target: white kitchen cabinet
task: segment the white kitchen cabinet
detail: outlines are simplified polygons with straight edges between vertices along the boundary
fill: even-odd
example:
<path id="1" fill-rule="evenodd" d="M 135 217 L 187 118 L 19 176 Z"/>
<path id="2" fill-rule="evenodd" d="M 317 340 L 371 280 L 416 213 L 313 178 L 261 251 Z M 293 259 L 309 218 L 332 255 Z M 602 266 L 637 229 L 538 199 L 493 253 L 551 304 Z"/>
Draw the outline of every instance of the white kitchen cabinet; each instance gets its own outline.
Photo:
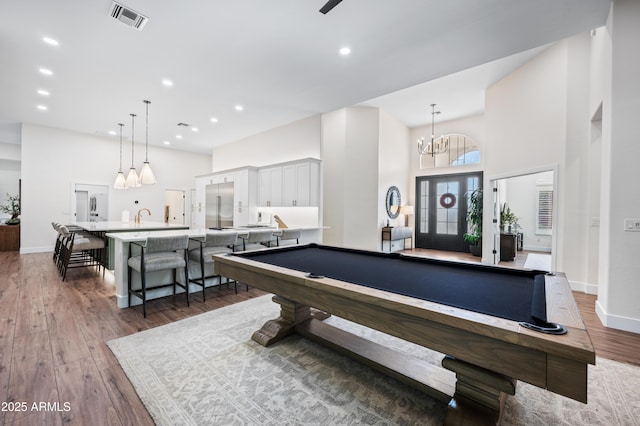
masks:
<path id="1" fill-rule="evenodd" d="M 271 168 L 263 168 L 258 171 L 258 205 L 261 207 L 277 207 L 282 205 L 282 167 L 275 167 Z"/>
<path id="2" fill-rule="evenodd" d="M 319 163 L 316 161 L 305 161 L 299 163 L 289 164 L 282 167 L 282 206 L 304 207 L 311 206 L 319 206 L 319 190 L 320 174 Z"/>
<path id="3" fill-rule="evenodd" d="M 245 226 L 251 223 L 257 215 L 257 197 L 258 173 L 255 168 L 247 168 L 234 173 L 234 226 Z"/>

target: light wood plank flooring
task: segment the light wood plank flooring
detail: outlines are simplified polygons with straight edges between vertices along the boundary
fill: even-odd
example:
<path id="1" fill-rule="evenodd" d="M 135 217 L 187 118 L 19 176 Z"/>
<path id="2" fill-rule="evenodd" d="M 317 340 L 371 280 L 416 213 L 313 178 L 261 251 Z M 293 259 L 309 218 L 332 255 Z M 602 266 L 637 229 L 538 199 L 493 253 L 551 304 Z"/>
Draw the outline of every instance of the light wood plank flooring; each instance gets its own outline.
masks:
<path id="1" fill-rule="evenodd" d="M 121 368 L 106 345 L 106 341 L 265 294 L 255 288 L 234 294 L 233 288 L 209 289 L 205 304 L 197 294 L 189 308 L 183 297 L 170 297 L 148 303 L 148 319 L 143 318 L 140 309 L 120 309 L 116 307 L 112 277 L 109 273 L 104 280 L 92 269 L 70 270 L 66 283 L 60 280 L 49 253 L 20 255 L 16 252 L 0 252 L 0 403 L 27 403 L 27 411 L 0 411 L 0 424 L 9 425 L 64 424 L 91 425 L 152 425 L 152 421 Z M 640 335 L 607 329 L 601 326 L 594 312 L 595 296 L 575 294 L 599 356 L 640 365 Z M 33 406 L 34 403 L 49 402 L 49 406 Z"/>

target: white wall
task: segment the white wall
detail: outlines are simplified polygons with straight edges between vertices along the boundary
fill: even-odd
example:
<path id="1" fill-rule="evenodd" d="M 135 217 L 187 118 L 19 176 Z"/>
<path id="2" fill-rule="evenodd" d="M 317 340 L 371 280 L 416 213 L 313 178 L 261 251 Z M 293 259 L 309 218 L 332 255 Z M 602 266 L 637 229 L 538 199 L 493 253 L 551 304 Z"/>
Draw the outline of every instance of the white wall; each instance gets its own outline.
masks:
<path id="1" fill-rule="evenodd" d="M 3 160 L 17 161 L 21 161 L 21 148 L 19 144 L 13 143 L 4 143 L 0 142 L 0 159 Z"/>
<path id="2" fill-rule="evenodd" d="M 410 159 L 410 148 L 409 129 L 396 118 L 381 109 L 379 115 L 379 142 L 378 175 L 378 226 L 386 225 L 388 217 L 386 210 L 386 194 L 389 186 L 397 186 L 401 194 L 401 204 L 415 206 L 415 193 L 411 191 L 410 170 L 408 166 Z M 397 219 L 389 219 L 390 225 L 395 226 L 404 226 L 405 220 L 404 215 L 399 215 Z M 413 226 L 414 217 L 409 217 L 409 226 Z"/>
<path id="3" fill-rule="evenodd" d="M 375 249 L 379 240 L 378 227 L 378 196 L 380 192 L 378 181 L 380 114 L 378 108 L 346 108 L 346 141 L 344 162 L 341 167 L 345 168 L 343 185 L 345 192 L 343 207 L 345 211 L 343 241 L 344 246 L 366 249 Z M 339 206 L 327 206 L 325 208 L 339 208 Z M 331 226 L 331 224 L 324 222 L 325 226 Z"/>
<path id="4" fill-rule="evenodd" d="M 377 108 L 346 108 L 327 114 L 323 114 L 322 123 L 323 198 L 323 225 L 327 227 L 324 233 L 324 242 L 332 245 L 371 249 L 378 247 L 379 234 L 378 199 L 380 190 L 378 181 L 380 114 Z"/>
<path id="5" fill-rule="evenodd" d="M 486 135 L 483 153 L 484 163 L 484 187 L 488 188 L 491 180 L 525 174 L 533 170 L 550 169 L 559 164 L 559 174 L 553 177 L 559 181 L 554 207 L 558 221 L 554 230 L 558 245 L 554 249 L 557 269 L 566 272 L 571 280 L 577 273 L 571 264 L 563 264 L 563 242 L 570 238 L 579 238 L 579 235 L 568 235 L 563 231 L 566 224 L 563 215 L 565 208 L 565 190 L 574 191 L 578 188 L 564 188 L 565 142 L 567 138 L 567 41 L 561 41 L 551 47 L 514 72 L 487 89 L 485 100 L 485 123 Z M 492 217 L 492 197 L 484 197 L 484 224 L 491 223 Z M 484 226 L 483 253 L 490 253 L 493 248 L 493 240 L 489 238 L 491 227 Z"/>
<path id="6" fill-rule="evenodd" d="M 250 166 L 260 167 L 278 163 L 297 160 L 305 158 L 321 158 L 321 115 L 314 115 L 307 118 L 276 128 L 227 144 L 216 147 L 212 150 L 211 169 L 207 172 L 217 172 L 241 167 Z"/>
<path id="7" fill-rule="evenodd" d="M 22 130 L 22 185 L 21 252 L 25 253 L 52 250 L 54 235 L 51 222 L 69 223 L 74 221 L 71 210 L 72 183 L 109 185 L 109 219 L 120 220 L 122 210 L 126 209 L 134 213 L 140 208 L 145 207 L 150 209 L 153 214 L 149 220 L 163 222 L 164 189 L 185 190 L 190 195 L 190 188 L 194 187 L 194 176 L 208 173 L 211 162 L 210 156 L 166 149 L 153 146 L 149 146 L 149 160 L 158 181 L 156 185 L 126 190 L 113 190 L 112 186 L 119 166 L 119 141 L 64 130 L 25 124 Z M 136 164 L 139 170 L 144 157 L 144 144 L 136 144 Z M 123 168 L 126 173 L 131 163 L 130 155 L 123 156 Z"/>
<path id="8" fill-rule="evenodd" d="M 589 104 L 591 37 L 587 32 L 567 39 L 567 79 L 566 86 L 567 98 L 565 152 L 565 165 L 563 183 L 564 190 L 561 195 L 564 202 L 564 225 L 562 230 L 564 236 L 562 256 L 566 274 L 570 274 L 574 289 L 585 291 L 588 286 L 587 279 L 589 243 L 588 236 L 590 227 L 589 210 L 589 168 L 591 116 Z"/>
<path id="9" fill-rule="evenodd" d="M 324 170 L 323 223 L 327 228 L 324 233 L 325 244 L 375 250 L 381 247 L 380 237 L 381 227 L 388 221 L 385 207 L 386 191 L 390 186 L 395 185 L 401 190 L 402 204 L 410 204 L 413 198 L 409 192 L 408 145 L 408 128 L 395 118 L 376 108 L 351 107 L 322 115 L 322 158 Z M 394 225 L 404 224 L 403 216 L 391 221 Z"/>
<path id="10" fill-rule="evenodd" d="M 604 257 L 600 270 L 601 286 L 599 290 L 597 308 L 599 316 L 605 325 L 640 333 L 640 287 L 637 280 L 640 275 L 640 263 L 637 258 L 640 251 L 640 232 L 624 232 L 624 218 L 640 218 L 640 200 L 637 187 L 640 180 L 637 163 L 640 156 L 640 145 L 637 140 L 640 133 L 640 121 L 637 116 L 640 108 L 640 57 L 637 50 L 640 39 L 640 2 L 628 0 L 614 0 L 610 19 L 611 51 L 611 69 L 610 94 L 603 93 L 603 171 L 602 190 L 609 202 L 603 205 L 600 239 L 608 250 L 601 249 L 600 254 Z"/>
<path id="11" fill-rule="evenodd" d="M 322 174 L 323 178 L 322 187 L 322 197 L 323 201 L 322 224 L 327 227 L 323 233 L 323 243 L 338 246 L 342 245 L 346 225 L 345 220 L 346 212 L 344 206 L 344 201 L 347 196 L 343 183 L 348 175 L 345 167 L 346 149 L 346 109 L 341 109 L 322 115 Z"/>

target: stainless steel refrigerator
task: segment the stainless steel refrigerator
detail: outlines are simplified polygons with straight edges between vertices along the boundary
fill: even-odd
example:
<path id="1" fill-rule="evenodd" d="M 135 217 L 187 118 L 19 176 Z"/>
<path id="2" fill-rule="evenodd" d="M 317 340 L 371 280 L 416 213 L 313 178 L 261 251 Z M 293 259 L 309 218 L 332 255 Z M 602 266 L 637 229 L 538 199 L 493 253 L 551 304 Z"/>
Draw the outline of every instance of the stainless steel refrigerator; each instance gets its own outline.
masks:
<path id="1" fill-rule="evenodd" d="M 220 229 L 233 226 L 234 182 L 206 185 L 206 198 L 205 211 L 206 219 L 205 224 L 207 229 Z"/>

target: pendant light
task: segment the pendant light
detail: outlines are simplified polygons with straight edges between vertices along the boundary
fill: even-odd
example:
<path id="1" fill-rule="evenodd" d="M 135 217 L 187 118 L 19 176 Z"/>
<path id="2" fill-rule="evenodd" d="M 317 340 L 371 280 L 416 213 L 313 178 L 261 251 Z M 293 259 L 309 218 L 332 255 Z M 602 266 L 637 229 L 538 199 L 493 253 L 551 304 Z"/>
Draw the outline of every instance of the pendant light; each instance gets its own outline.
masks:
<path id="1" fill-rule="evenodd" d="M 134 114 L 130 114 L 132 118 L 132 133 L 131 142 L 132 152 L 131 163 L 131 167 L 127 176 L 126 181 L 126 187 L 129 188 L 139 187 L 141 186 L 136 170 L 134 166 L 134 122 L 136 115 Z"/>
<path id="2" fill-rule="evenodd" d="M 146 105 L 146 146 L 145 161 L 141 170 L 140 177 L 140 181 L 142 185 L 152 184 L 156 184 L 156 179 L 148 161 L 148 138 L 149 116 L 148 110 L 150 102 L 151 101 L 145 100 L 143 101 Z"/>
<path id="3" fill-rule="evenodd" d="M 125 184 L 125 178 L 124 174 L 122 170 L 122 129 L 124 125 L 125 124 L 119 123 L 120 129 L 120 159 L 119 170 L 116 177 L 114 184 L 114 189 L 127 189 L 126 185 Z"/>

